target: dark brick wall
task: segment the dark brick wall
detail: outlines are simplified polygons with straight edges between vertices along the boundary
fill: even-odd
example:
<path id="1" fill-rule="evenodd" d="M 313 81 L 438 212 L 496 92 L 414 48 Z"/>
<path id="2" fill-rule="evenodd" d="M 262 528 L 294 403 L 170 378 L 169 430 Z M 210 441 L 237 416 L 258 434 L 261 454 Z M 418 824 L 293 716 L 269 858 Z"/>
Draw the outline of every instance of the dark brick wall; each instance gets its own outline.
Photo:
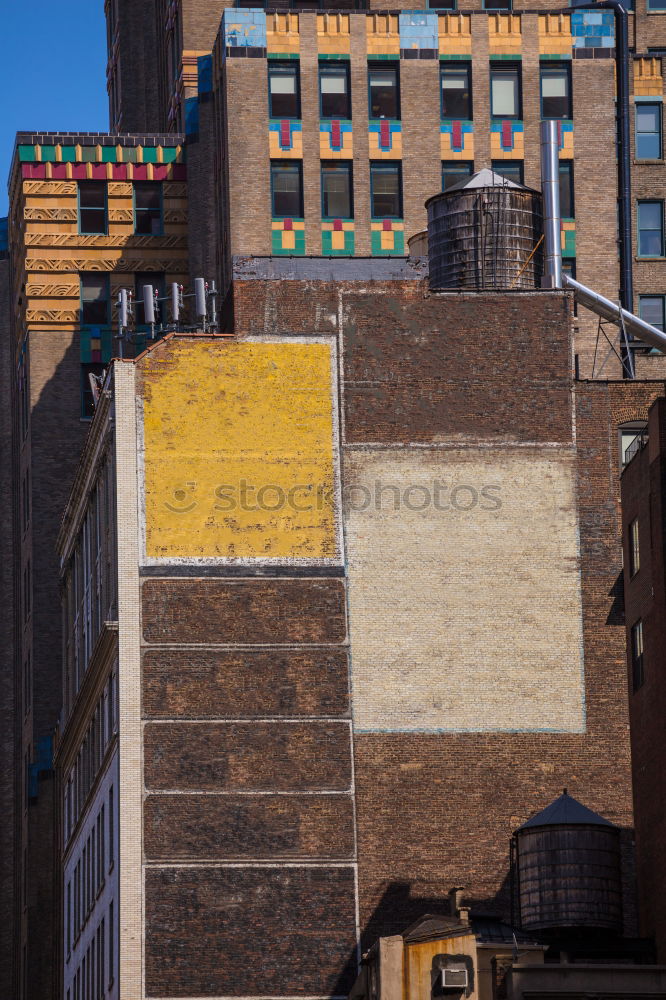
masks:
<path id="1" fill-rule="evenodd" d="M 255 721 L 250 723 L 177 723 L 147 724 L 144 731 L 145 781 L 148 789 L 237 790 L 343 790 L 350 787 L 349 725 L 345 722 L 276 723 Z"/>
<path id="2" fill-rule="evenodd" d="M 147 871 L 146 878 L 146 996 L 274 996 L 283 994 L 287 983 L 294 994 L 345 996 L 354 980 L 356 957 L 354 934 L 353 874 L 350 868 L 184 868 Z"/>
<path id="3" fill-rule="evenodd" d="M 122 112 L 121 132 L 162 132 L 166 124 L 164 109 L 160 108 L 158 98 L 158 75 L 154 63 L 157 59 L 157 24 L 164 21 L 164 6 L 156 4 L 156 0 L 143 0 L 140 4 L 133 0 L 118 0 L 119 45 L 119 68 Z M 153 53 L 153 60 L 145 57 L 147 53 Z"/>
<path id="4" fill-rule="evenodd" d="M 666 401 L 662 398 L 655 403 L 649 414 L 649 444 L 632 460 L 623 473 L 621 485 L 623 532 L 625 551 L 624 587 L 626 606 L 629 705 L 630 711 L 638 879 L 641 903 L 640 913 L 642 933 L 655 936 L 659 961 L 666 961 L 666 910 L 664 906 L 664 889 L 666 885 L 666 863 L 663 846 L 666 835 L 666 818 L 663 807 L 666 796 L 666 773 L 663 735 L 666 706 L 666 588 L 664 575 L 666 571 Z M 631 663 L 631 626 L 639 619 L 643 620 L 645 681 L 637 690 L 633 690 Z M 638 517 L 640 553 L 640 565 L 636 574 L 629 578 L 629 523 Z"/>
<path id="5" fill-rule="evenodd" d="M 188 580 L 146 580 L 142 586 L 143 632 L 146 642 L 251 644 L 336 643 L 343 641 L 346 635 L 344 585 L 340 580 Z"/>
<path id="6" fill-rule="evenodd" d="M 145 853 L 150 860 L 273 859 L 346 859 L 353 855 L 353 824 L 351 796 L 334 795 L 242 796 L 206 796 L 179 794 L 149 796 L 145 805 Z"/>
<path id="7" fill-rule="evenodd" d="M 346 651 L 340 649 L 244 651 L 178 649 L 160 650 L 146 649 L 143 658 L 143 710 L 146 717 L 172 717 L 183 718 L 277 716 L 345 716 L 348 712 L 348 668 Z"/>

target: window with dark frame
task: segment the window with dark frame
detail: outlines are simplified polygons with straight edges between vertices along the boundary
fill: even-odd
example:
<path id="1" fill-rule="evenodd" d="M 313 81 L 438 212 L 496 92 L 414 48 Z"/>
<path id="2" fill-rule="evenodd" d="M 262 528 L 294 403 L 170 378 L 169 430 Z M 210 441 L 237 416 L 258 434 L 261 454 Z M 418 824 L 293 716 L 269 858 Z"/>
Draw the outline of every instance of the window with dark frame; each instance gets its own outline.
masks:
<path id="1" fill-rule="evenodd" d="M 639 201 L 638 206 L 638 242 L 638 257 L 664 257 L 663 206 L 663 201 Z"/>
<path id="2" fill-rule="evenodd" d="M 628 529 L 629 574 L 631 578 L 637 573 L 640 567 L 640 543 L 639 522 L 638 518 L 634 518 L 630 523 Z"/>
<path id="3" fill-rule="evenodd" d="M 522 185 L 524 182 L 524 162 L 521 160 L 496 160 L 491 162 L 491 167 L 494 173 L 498 174 L 510 181 Z"/>
<path id="4" fill-rule="evenodd" d="M 350 78 L 348 61 L 327 61 L 319 63 L 320 117 L 324 119 L 351 119 Z"/>
<path id="5" fill-rule="evenodd" d="M 303 218 L 303 200 L 302 165 L 300 161 L 292 160 L 277 160 L 271 162 L 271 185 L 272 217 L 277 218 Z"/>
<path id="6" fill-rule="evenodd" d="M 158 182 L 136 182 L 134 186 L 134 211 L 135 233 L 143 235 L 161 235 L 163 231 L 162 183 Z"/>
<path id="7" fill-rule="evenodd" d="M 299 66 L 298 61 L 294 60 L 284 63 L 268 60 L 269 114 L 270 118 L 289 119 L 300 119 L 300 106 Z"/>
<path id="8" fill-rule="evenodd" d="M 635 154 L 637 159 L 662 159 L 662 102 L 648 103 L 639 102 L 635 104 Z"/>
<path id="9" fill-rule="evenodd" d="M 321 162 L 321 171 L 322 217 L 328 219 L 353 219 L 353 198 L 352 163 L 348 161 Z"/>
<path id="10" fill-rule="evenodd" d="M 368 64 L 369 118 L 400 119 L 399 68 L 397 63 Z"/>
<path id="11" fill-rule="evenodd" d="M 457 9 L 457 0 L 427 0 L 427 9 L 454 11 Z"/>
<path id="12" fill-rule="evenodd" d="M 455 185 L 464 181 L 473 175 L 473 161 L 442 161 L 442 191 L 446 191 Z"/>
<path id="13" fill-rule="evenodd" d="M 110 288 L 109 275 L 99 272 L 89 272 L 80 274 L 80 326 L 108 326 L 110 321 Z"/>
<path id="14" fill-rule="evenodd" d="M 632 679 L 633 689 L 635 692 L 643 685 L 645 678 L 644 651 L 644 643 L 643 624 L 640 618 L 631 628 Z"/>
<path id="15" fill-rule="evenodd" d="M 646 431 L 647 425 L 645 422 L 636 422 L 622 425 L 618 428 L 619 436 L 620 464 L 620 468 L 623 469 L 634 454 L 637 440 L 642 438 Z"/>
<path id="16" fill-rule="evenodd" d="M 565 160 L 559 160 L 559 178 L 560 212 L 561 218 L 566 219 L 573 219 L 575 214 L 573 169 L 573 161 Z"/>
<path id="17" fill-rule="evenodd" d="M 401 167 L 400 162 L 370 163 L 371 195 L 371 217 L 376 218 L 402 218 L 402 196 Z"/>
<path id="18" fill-rule="evenodd" d="M 512 0 L 484 0 L 484 9 L 491 10 L 510 11 L 512 8 Z"/>
<path id="19" fill-rule="evenodd" d="M 641 319 L 661 330 L 666 330 L 666 324 L 665 295 L 639 295 L 639 315 Z"/>
<path id="20" fill-rule="evenodd" d="M 569 63 L 556 64 L 541 64 L 540 71 L 541 103 L 542 119 L 572 119 L 571 82 L 571 75 Z"/>
<path id="21" fill-rule="evenodd" d="M 81 181 L 78 185 L 79 227 L 80 234 L 108 234 L 107 187 L 106 182 L 89 181 Z"/>
<path id="22" fill-rule="evenodd" d="M 522 114 L 521 107 L 522 103 L 521 94 L 521 65 L 501 62 L 491 62 L 490 69 L 490 87 L 491 117 L 503 119 L 520 119 Z"/>
<path id="23" fill-rule="evenodd" d="M 461 62 L 453 64 L 447 63 L 440 63 L 441 115 L 443 119 L 472 120 L 471 66 Z"/>

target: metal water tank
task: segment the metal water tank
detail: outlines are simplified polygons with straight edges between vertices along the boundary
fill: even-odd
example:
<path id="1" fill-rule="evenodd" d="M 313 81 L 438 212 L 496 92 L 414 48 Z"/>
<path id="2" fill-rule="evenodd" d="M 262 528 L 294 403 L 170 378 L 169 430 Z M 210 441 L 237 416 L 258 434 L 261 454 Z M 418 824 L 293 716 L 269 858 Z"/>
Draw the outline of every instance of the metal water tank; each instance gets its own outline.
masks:
<path id="1" fill-rule="evenodd" d="M 543 263 L 543 242 L 542 201 L 540 193 L 511 181 L 488 169 L 483 169 L 466 180 L 427 200 L 430 286 L 433 290 L 453 290 L 532 289 L 539 287 Z"/>
<path id="2" fill-rule="evenodd" d="M 619 828 L 584 806 L 566 792 L 518 829 L 515 836 L 521 926 L 526 930 L 572 928 L 598 928 L 620 931 L 622 927 L 622 905 Z"/>

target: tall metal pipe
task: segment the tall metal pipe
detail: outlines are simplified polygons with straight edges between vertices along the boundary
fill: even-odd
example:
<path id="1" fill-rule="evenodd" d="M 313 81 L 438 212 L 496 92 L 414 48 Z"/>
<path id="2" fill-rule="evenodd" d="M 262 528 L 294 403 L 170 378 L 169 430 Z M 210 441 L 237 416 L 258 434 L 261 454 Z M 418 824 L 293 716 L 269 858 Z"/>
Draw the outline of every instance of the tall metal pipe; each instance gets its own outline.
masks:
<path id="1" fill-rule="evenodd" d="M 559 160 L 557 120 L 544 120 L 541 124 L 541 164 L 545 250 L 544 257 L 544 273 L 541 283 L 542 287 L 556 289 L 562 287 L 561 227 L 560 210 L 559 171 Z"/>

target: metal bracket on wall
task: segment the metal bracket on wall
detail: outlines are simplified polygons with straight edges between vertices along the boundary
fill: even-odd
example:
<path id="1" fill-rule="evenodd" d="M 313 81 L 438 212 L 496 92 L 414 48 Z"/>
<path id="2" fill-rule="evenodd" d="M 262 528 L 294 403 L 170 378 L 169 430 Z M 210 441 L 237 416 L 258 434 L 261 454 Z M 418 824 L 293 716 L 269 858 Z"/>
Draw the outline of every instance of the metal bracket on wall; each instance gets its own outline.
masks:
<path id="1" fill-rule="evenodd" d="M 635 378 L 635 372 L 632 345 L 625 328 L 624 318 L 620 309 L 620 324 L 616 325 L 599 317 L 592 370 L 592 379 L 601 377 L 610 356 L 614 354 L 622 366 L 624 377 L 631 379 Z M 608 350 L 600 366 L 597 371 L 597 359 L 599 351 L 600 342 L 602 335 L 608 345 Z M 613 335 L 612 340 L 606 331 L 607 326 L 613 327 Z"/>

